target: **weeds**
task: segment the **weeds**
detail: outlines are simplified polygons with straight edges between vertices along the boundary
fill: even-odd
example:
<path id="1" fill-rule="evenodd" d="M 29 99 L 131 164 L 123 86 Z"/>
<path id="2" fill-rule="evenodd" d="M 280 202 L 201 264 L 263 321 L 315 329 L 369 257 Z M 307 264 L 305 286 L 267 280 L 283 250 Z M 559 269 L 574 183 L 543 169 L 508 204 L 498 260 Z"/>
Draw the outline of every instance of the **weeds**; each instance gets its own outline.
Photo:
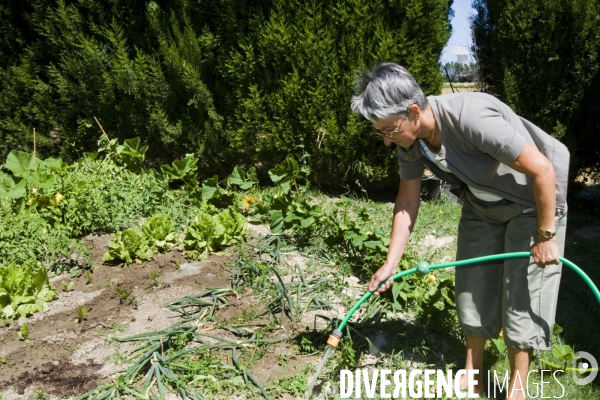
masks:
<path id="1" fill-rule="evenodd" d="M 29 398 L 29 400 L 48 400 L 50 399 L 50 395 L 43 390 L 41 389 L 36 390 L 36 391 L 34 396 Z"/>
<path id="2" fill-rule="evenodd" d="M 21 326 L 20 331 L 19 329 L 18 335 L 22 341 L 29 342 L 29 331 L 27 323 L 24 322 Z"/>
<path id="3" fill-rule="evenodd" d="M 146 288 L 150 288 L 159 286 L 160 285 L 160 281 L 159 281 L 155 272 L 153 270 L 150 274 L 150 278 L 151 282 L 149 284 Z"/>
<path id="4" fill-rule="evenodd" d="M 137 309 L 138 305 L 138 302 L 136 296 L 126 288 L 123 288 L 115 287 L 115 293 L 119 299 L 119 303 L 121 304 L 126 303 L 131 306 L 134 308 L 132 309 Z"/>
<path id="5" fill-rule="evenodd" d="M 61 283 L 63 290 L 63 292 L 69 292 L 73 290 L 74 282 L 74 280 L 70 280 L 69 282 L 62 281 Z"/>
<path id="6" fill-rule="evenodd" d="M 87 313 L 87 308 L 82 306 L 77 306 L 79 307 L 76 307 L 77 316 L 74 322 L 77 324 L 83 322 L 85 319 L 86 321 Z"/>
<path id="7" fill-rule="evenodd" d="M 280 378 L 275 381 L 267 388 L 267 392 L 272 396 L 277 397 L 286 394 L 296 397 L 301 397 L 307 389 L 308 385 L 308 377 L 310 373 L 310 368 L 305 368 L 301 373 L 291 376 Z"/>
<path id="8" fill-rule="evenodd" d="M 85 272 L 86 281 L 86 285 L 89 285 L 93 283 L 93 276 L 90 270 L 88 268 Z"/>

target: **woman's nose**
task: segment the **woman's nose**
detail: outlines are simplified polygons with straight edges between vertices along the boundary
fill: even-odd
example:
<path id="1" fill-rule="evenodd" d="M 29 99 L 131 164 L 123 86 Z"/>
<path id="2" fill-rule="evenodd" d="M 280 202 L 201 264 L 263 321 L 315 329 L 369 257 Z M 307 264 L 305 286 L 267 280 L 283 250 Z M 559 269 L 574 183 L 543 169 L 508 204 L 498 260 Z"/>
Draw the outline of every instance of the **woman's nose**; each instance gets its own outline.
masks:
<path id="1" fill-rule="evenodd" d="M 384 136 L 382 136 L 384 143 L 386 146 L 390 146 L 392 143 L 392 139 L 388 137 Z"/>

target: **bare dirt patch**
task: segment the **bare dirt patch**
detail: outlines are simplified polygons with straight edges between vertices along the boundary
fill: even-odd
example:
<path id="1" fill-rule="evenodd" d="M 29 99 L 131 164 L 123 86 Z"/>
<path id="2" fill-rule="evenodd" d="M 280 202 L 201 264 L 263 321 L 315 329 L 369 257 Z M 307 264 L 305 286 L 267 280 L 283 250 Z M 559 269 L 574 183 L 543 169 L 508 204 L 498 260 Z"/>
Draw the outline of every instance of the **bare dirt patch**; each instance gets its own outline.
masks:
<path id="1" fill-rule="evenodd" d="M 449 236 L 437 237 L 439 236 L 429 234 L 424 237 L 419 243 L 419 247 L 420 246 L 431 249 L 435 249 L 450 245 L 457 239 L 453 236 Z"/>
<path id="2" fill-rule="evenodd" d="M 87 237 L 95 265 L 90 284 L 84 275 L 72 279 L 69 275 L 52 278 L 52 283 L 59 292 L 59 298 L 50 304 L 49 312 L 19 319 L 0 329 L 0 371 L 0 385 L 8 399 L 27 399 L 32 390 L 42 389 L 47 392 L 62 397 L 75 395 L 94 388 L 101 375 L 115 370 L 116 366 L 110 359 L 117 349 L 101 337 L 108 335 L 125 336 L 163 329 L 175 323 L 175 314 L 163 305 L 188 294 L 199 292 L 205 287 L 224 287 L 229 285 L 231 270 L 223 264 L 231 261 L 231 257 L 215 257 L 202 262 L 186 263 L 184 256 L 178 250 L 156 255 L 153 261 L 141 264 L 109 266 L 101 264 L 101 259 L 111 239 L 109 235 Z M 137 304 L 129 304 L 118 297 L 114 288 L 126 290 L 134 296 Z M 27 323 L 30 334 L 28 342 L 22 341 L 17 334 L 23 323 Z M 87 308 L 87 315 L 83 321 L 76 323 L 78 306 Z M 74 281 L 72 290 L 64 292 L 62 282 Z M 151 273 L 156 274 L 156 279 L 151 279 Z"/>

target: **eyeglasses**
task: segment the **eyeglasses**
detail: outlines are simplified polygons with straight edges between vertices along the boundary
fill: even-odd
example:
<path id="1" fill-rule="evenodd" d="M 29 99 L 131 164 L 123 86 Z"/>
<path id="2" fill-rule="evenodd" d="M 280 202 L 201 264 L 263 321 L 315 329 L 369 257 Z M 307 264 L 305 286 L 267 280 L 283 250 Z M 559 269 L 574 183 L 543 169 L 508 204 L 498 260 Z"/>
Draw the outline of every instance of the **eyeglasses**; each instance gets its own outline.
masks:
<path id="1" fill-rule="evenodd" d="M 399 124 L 394 128 L 388 128 L 381 131 L 374 129 L 373 133 L 374 133 L 383 138 L 393 139 L 392 140 L 397 138 L 400 126 L 406 117 L 406 115 L 403 115 L 401 120 Z"/>
<path id="2" fill-rule="evenodd" d="M 381 132 L 377 130 L 373 130 L 373 133 L 384 138 L 395 139 L 398 137 L 399 127 L 394 128 L 396 129 L 390 130 L 385 130 Z"/>

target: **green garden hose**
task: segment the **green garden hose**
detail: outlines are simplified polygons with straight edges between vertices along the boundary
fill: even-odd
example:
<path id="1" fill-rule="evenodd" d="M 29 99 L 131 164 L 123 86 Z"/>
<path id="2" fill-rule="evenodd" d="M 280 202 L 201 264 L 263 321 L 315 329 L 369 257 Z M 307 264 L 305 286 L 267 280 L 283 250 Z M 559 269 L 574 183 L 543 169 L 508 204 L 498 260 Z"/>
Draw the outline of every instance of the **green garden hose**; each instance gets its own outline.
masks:
<path id="1" fill-rule="evenodd" d="M 419 262 L 417 267 L 397 274 L 392 277 L 394 282 L 405 276 L 418 272 L 424 276 L 433 270 L 451 267 L 460 267 L 477 263 L 504 259 L 523 258 L 529 258 L 532 254 L 528 252 L 515 252 L 509 253 L 499 254 L 440 264 L 430 266 L 427 262 L 423 261 Z M 352 308 L 337 328 L 333 331 L 326 343 L 336 349 L 338 345 L 344 328 L 356 310 L 368 299 L 372 296 L 373 292 L 367 292 Z M 558 259 L 572 269 L 585 281 L 592 291 L 600 304 L 600 292 L 586 273 L 580 269 L 577 265 L 562 257 Z M 379 288 L 385 281 L 378 286 Z"/>

